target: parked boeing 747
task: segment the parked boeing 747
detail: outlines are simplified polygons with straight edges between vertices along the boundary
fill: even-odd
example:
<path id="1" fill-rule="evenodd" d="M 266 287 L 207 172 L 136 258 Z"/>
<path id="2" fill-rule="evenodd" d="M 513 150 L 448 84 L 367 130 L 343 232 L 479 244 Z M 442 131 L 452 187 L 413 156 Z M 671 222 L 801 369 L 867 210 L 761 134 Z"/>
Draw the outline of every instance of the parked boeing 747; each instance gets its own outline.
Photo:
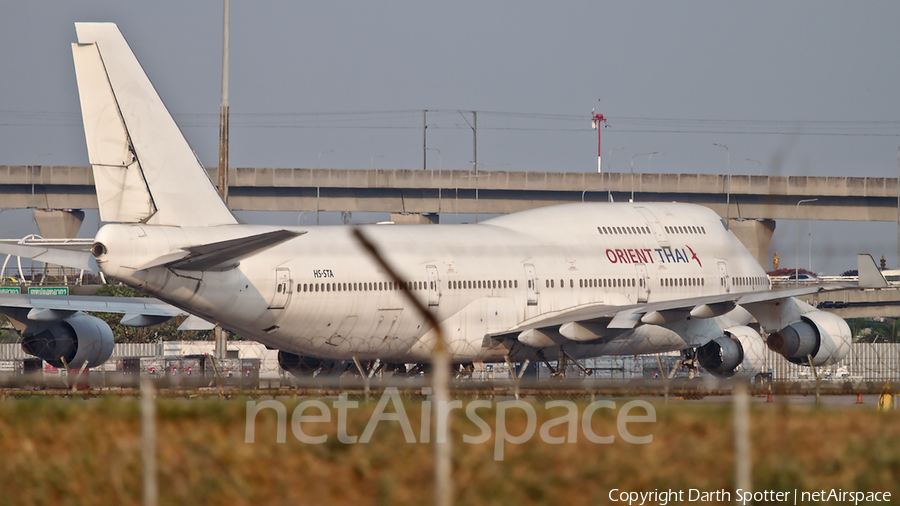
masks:
<path id="1" fill-rule="evenodd" d="M 752 376 L 761 370 L 766 345 L 793 363 L 823 365 L 841 361 L 849 351 L 851 331 L 843 319 L 808 305 L 793 297 L 822 290 L 814 285 L 772 291 L 765 271 L 714 212 L 702 206 L 672 203 L 595 203 L 560 205 L 511 214 L 471 225 L 370 225 L 358 227 L 399 273 L 402 284 L 392 278 L 366 253 L 347 226 L 284 227 L 240 224 L 227 208 L 114 23 L 79 23 L 73 52 L 89 158 L 93 168 L 101 220 L 107 223 L 99 230 L 90 252 L 104 274 L 168 303 L 155 307 L 157 320 L 182 310 L 280 351 L 280 364 L 296 373 L 313 373 L 327 361 L 372 360 L 398 364 L 427 362 L 438 336 L 402 294 L 405 288 L 427 305 L 441 325 L 454 363 L 554 360 L 692 350 L 704 369 L 718 376 Z M 28 350 L 50 362 L 94 366 L 109 358 L 112 337 L 77 309 L 95 310 L 73 300 L 63 311 L 20 308 L 16 318 Z M 130 320 L 151 324 L 154 312 L 131 308 Z"/>

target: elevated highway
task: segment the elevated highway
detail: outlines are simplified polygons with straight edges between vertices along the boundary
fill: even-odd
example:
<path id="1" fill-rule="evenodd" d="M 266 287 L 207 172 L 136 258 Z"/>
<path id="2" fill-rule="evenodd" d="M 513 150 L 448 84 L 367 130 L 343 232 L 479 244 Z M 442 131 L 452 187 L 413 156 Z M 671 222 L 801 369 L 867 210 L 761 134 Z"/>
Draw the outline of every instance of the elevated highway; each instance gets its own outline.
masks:
<path id="1" fill-rule="evenodd" d="M 540 172 L 431 170 L 390 169 L 385 170 L 342 169 L 232 168 L 230 172 L 229 205 L 236 210 L 259 211 L 332 211 L 410 213 L 463 213 L 502 214 L 555 204 L 584 201 L 606 201 L 611 194 L 615 201 L 628 201 L 632 191 L 632 179 L 630 173 Z M 731 179 L 730 217 L 744 219 L 789 219 L 898 221 L 898 178 L 864 177 L 769 176 L 733 175 Z M 0 195 L 5 208 L 71 209 L 95 209 L 97 205 L 91 168 L 83 166 L 7 166 L 0 166 Z M 678 201 L 705 205 L 725 217 L 727 176 L 712 174 L 635 174 L 633 180 L 634 200 L 639 201 Z M 798 200 L 813 198 L 819 201 L 806 203 L 797 209 Z M 216 168 L 209 168 L 211 179 L 216 180 Z"/>

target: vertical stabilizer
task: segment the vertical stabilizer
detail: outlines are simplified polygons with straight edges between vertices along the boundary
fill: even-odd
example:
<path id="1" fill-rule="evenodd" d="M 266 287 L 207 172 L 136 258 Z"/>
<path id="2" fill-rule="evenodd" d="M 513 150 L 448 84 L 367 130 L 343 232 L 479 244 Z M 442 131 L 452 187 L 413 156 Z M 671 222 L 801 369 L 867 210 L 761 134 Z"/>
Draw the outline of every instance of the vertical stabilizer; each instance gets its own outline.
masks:
<path id="1" fill-rule="evenodd" d="M 870 254 L 858 254 L 858 285 L 862 288 L 882 288 L 890 286 L 877 266 L 875 261 Z"/>
<path id="2" fill-rule="evenodd" d="M 181 226 L 211 226 L 237 223 L 210 180 L 206 171 L 193 152 L 161 100 L 115 24 L 109 23 L 76 23 L 78 43 L 72 44 L 88 153 L 93 169 L 101 220 L 109 222 L 143 222 L 151 224 Z"/>

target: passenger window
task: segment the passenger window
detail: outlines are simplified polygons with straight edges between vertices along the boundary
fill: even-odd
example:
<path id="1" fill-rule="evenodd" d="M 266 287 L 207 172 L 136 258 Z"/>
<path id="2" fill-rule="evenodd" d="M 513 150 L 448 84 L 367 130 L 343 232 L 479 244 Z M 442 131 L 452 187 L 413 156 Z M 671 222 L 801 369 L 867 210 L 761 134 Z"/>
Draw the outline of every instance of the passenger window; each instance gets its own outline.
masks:
<path id="1" fill-rule="evenodd" d="M 507 288 L 507 284 L 506 280 L 503 280 L 503 288 Z M 531 284 L 529 280 L 529 289 L 531 286 Z"/>
<path id="2" fill-rule="evenodd" d="M 514 287 L 517 288 L 518 286 L 517 280 L 515 280 L 514 283 Z"/>

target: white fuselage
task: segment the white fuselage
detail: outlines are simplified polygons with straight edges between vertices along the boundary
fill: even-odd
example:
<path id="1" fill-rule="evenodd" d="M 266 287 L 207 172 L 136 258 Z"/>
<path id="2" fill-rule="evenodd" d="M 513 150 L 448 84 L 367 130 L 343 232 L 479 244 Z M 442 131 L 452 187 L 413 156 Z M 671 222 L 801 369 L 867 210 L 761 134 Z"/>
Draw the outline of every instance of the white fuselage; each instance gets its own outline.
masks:
<path id="1" fill-rule="evenodd" d="M 625 305 L 719 294 L 770 289 L 765 272 L 734 235 L 724 228 L 718 216 L 705 207 L 683 204 L 598 204 L 557 205 L 495 218 L 476 225 L 372 225 L 360 227 L 414 293 L 437 316 L 456 361 L 500 361 L 513 352 L 509 344 L 491 338 L 533 319 L 588 304 Z M 198 228 L 126 225 L 106 225 L 96 236 L 108 249 L 97 261 L 105 273 L 244 336 L 285 351 L 324 358 L 426 361 L 437 336 L 400 290 L 354 239 L 351 226 L 297 227 L 306 234 L 241 260 L 237 268 L 221 271 L 174 271 L 164 267 L 139 268 L 178 249 L 286 228 L 246 225 Z M 722 335 L 718 325 L 682 336 L 682 342 L 657 343 L 653 352 L 695 346 Z M 582 356 L 627 352 L 613 343 L 572 345 L 573 355 Z"/>

